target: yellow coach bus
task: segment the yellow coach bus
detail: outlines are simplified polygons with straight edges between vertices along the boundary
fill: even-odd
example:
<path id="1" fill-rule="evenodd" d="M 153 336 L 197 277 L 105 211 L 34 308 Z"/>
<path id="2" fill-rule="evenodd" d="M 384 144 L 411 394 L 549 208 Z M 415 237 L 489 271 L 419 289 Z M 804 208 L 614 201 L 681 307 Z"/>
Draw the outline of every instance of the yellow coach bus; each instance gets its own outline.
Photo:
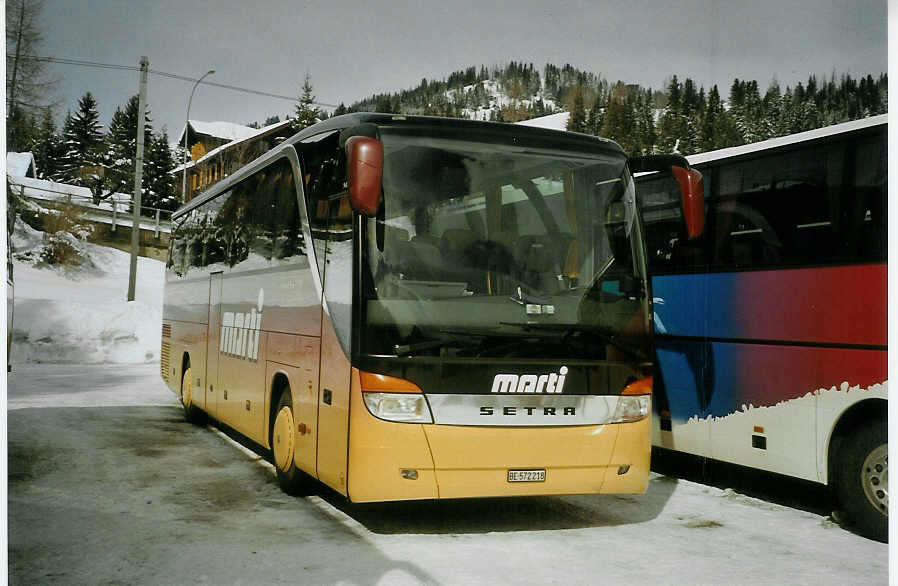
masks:
<path id="1" fill-rule="evenodd" d="M 188 419 L 214 418 L 270 451 L 282 489 L 297 494 L 314 478 L 356 502 L 491 496 L 643 492 L 647 486 L 650 452 L 652 306 L 647 290 L 643 231 L 631 171 L 667 169 L 681 184 L 684 225 L 693 237 L 701 231 L 704 211 L 701 178 L 681 157 L 650 157 L 630 162 L 617 144 L 597 137 L 510 125 L 424 117 L 352 113 L 310 126 L 177 211 L 166 275 L 161 371 L 166 384 L 180 397 Z"/>

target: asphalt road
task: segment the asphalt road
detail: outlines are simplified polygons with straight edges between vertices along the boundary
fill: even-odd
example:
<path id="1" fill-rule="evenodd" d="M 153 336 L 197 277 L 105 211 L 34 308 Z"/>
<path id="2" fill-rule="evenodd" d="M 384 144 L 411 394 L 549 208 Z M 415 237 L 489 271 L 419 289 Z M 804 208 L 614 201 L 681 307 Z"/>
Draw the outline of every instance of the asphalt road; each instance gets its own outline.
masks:
<path id="1" fill-rule="evenodd" d="M 647 583 L 885 583 L 888 578 L 888 547 L 843 531 L 824 516 L 661 475 L 654 475 L 647 495 L 566 497 L 352 505 L 325 489 L 313 496 L 294 498 L 280 493 L 269 464 L 211 427 L 197 427 L 184 422 L 175 398 L 158 378 L 158 365 L 20 365 L 8 377 L 8 477 L 9 579 L 10 584 L 268 584 L 472 584 L 476 583 L 591 584 L 602 582 Z"/>

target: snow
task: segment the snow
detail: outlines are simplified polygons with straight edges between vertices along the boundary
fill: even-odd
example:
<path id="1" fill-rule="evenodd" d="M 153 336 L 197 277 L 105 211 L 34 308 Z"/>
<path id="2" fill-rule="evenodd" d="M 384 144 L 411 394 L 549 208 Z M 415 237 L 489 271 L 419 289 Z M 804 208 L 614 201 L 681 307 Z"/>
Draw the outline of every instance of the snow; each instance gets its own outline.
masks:
<path id="1" fill-rule="evenodd" d="M 91 259 L 88 264 L 76 269 L 70 268 L 40 267 L 18 259 L 14 259 L 15 303 L 11 357 L 13 364 L 25 362 L 96 363 L 137 363 L 158 361 L 161 338 L 161 318 L 164 263 L 146 258 L 138 258 L 136 292 L 136 301 L 126 301 L 130 263 L 130 254 L 117 250 L 80 241 L 79 248 Z M 44 240 L 44 233 L 32 230 L 19 218 L 12 239 L 13 248 L 17 254 L 33 250 Z"/>
<path id="2" fill-rule="evenodd" d="M 28 175 L 29 168 L 32 176 L 34 175 L 34 158 L 31 152 L 18 153 L 14 152 L 7 153 L 6 164 L 7 174 L 13 177 L 24 177 Z"/>
<path id="3" fill-rule="evenodd" d="M 132 198 L 131 194 L 116 193 L 112 194 L 98 204 L 93 204 L 93 195 L 90 189 L 86 187 L 21 176 L 16 176 L 8 181 L 16 193 L 30 198 L 51 201 L 70 201 L 82 207 L 107 210 L 111 211 L 113 199 L 120 212 L 129 207 Z"/>
<path id="4" fill-rule="evenodd" d="M 126 553 L 134 541 L 122 537 L 126 531 L 141 531 L 149 574 L 128 575 L 133 582 L 185 583 L 194 574 L 159 575 L 155 563 L 175 572 L 193 565 L 163 565 L 172 552 L 163 536 L 195 529 L 197 536 L 184 542 L 202 545 L 177 551 L 186 560 L 204 559 L 204 583 L 279 583 L 285 581 L 340 584 L 810 584 L 888 583 L 888 546 L 844 531 L 826 516 L 760 500 L 728 488 L 716 488 L 652 473 L 645 495 L 593 495 L 351 505 L 327 490 L 295 499 L 277 492 L 272 464 L 217 430 L 174 424 L 177 401 L 152 365 L 107 368 L 53 365 L 43 367 L 27 366 L 13 372 L 9 403 L 11 425 L 23 426 L 32 408 L 66 441 L 100 438 L 102 461 L 85 468 L 86 457 L 65 470 L 94 475 L 116 465 L 136 464 L 149 480 L 145 485 L 123 482 L 63 477 L 65 484 L 50 484 L 61 476 L 12 477 L 19 491 L 12 502 L 18 540 L 28 531 L 20 519 L 57 528 L 67 536 L 83 529 L 64 525 L 74 517 L 60 514 L 59 503 L 48 509 L 27 509 L 22 500 L 25 486 L 36 503 L 49 503 L 47 494 L 102 520 L 127 513 L 126 522 L 102 528 L 109 550 L 77 546 L 73 540 L 50 540 L 53 553 L 63 559 L 80 550 L 96 569 Z M 134 455 L 131 424 L 142 426 L 140 439 L 160 450 L 152 456 Z M 164 423 L 149 410 L 105 410 L 101 407 L 153 405 L 166 409 Z M 160 494 L 186 495 L 184 507 L 174 506 Z M 61 407 L 86 409 L 66 421 Z M 147 536 L 146 519 L 152 519 L 160 537 Z M 247 557 L 246 543 L 259 543 L 258 554 Z M 227 538 L 236 526 L 241 527 L 240 539 Z M 65 494 L 48 492 L 53 487 L 65 486 Z M 234 486 L 245 492 L 230 500 Z M 217 509 L 206 516 L 206 505 Z M 272 519 L 285 520 L 286 529 Z M 114 442 L 127 442 L 125 450 Z"/>
<path id="5" fill-rule="evenodd" d="M 211 136 L 229 141 L 240 140 L 248 138 L 256 134 L 260 131 L 254 128 L 230 122 L 220 121 L 207 122 L 195 120 L 189 120 L 189 124 L 196 133 Z M 182 140 L 179 142 L 183 143 L 183 130 L 181 134 Z"/>
<path id="6" fill-rule="evenodd" d="M 568 121 L 570 114 L 569 112 L 562 112 L 527 120 L 516 122 L 520 125 L 549 129 L 565 131 L 567 126 Z"/>

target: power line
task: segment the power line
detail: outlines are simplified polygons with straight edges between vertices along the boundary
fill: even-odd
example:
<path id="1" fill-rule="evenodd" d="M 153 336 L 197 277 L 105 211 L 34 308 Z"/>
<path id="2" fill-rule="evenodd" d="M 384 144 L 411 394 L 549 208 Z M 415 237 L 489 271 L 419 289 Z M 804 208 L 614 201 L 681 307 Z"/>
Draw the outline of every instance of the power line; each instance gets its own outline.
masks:
<path id="1" fill-rule="evenodd" d="M 104 63 L 82 60 L 49 56 L 19 56 L 20 59 L 68 65 L 117 70 L 139 71 L 139 66 L 134 66 Z M 254 89 L 208 81 L 202 81 L 201 84 L 247 93 L 295 102 L 299 101 L 297 97 L 278 94 Z M 148 72 L 155 75 L 193 83 L 198 82 L 197 78 L 193 78 L 164 71 L 149 69 Z M 336 108 L 338 105 L 314 101 L 314 105 L 332 108 Z M 7 58 L 11 58 L 15 55 L 7 54 Z"/>

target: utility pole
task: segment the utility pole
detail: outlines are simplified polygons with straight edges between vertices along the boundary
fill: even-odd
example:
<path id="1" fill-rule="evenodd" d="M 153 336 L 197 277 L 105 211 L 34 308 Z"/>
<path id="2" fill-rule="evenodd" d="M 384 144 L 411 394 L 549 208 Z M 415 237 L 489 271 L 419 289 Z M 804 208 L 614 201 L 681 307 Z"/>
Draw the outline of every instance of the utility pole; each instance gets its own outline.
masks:
<path id="1" fill-rule="evenodd" d="M 148 62 L 147 56 L 141 56 L 140 66 L 139 99 L 137 134 L 137 143 L 135 167 L 134 193 L 132 203 L 133 208 L 131 250 L 128 297 L 128 301 L 135 301 L 136 276 L 140 229 L 140 219 L 144 140 Z"/>

